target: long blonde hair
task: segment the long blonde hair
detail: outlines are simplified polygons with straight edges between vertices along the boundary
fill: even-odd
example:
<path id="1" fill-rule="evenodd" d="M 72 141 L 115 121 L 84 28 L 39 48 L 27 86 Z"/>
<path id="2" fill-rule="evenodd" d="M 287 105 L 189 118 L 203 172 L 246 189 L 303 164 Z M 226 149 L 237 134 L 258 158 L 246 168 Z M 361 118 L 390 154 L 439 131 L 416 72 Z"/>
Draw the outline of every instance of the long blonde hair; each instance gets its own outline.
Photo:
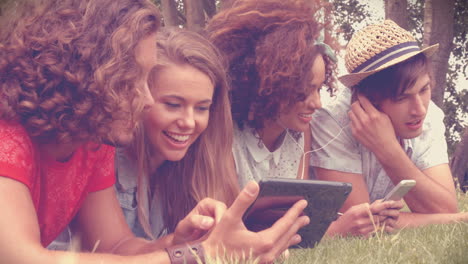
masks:
<path id="1" fill-rule="evenodd" d="M 179 161 L 166 161 L 155 171 L 149 171 L 149 157 L 151 145 L 145 134 L 142 122 L 137 129 L 134 143 L 129 152 L 137 162 L 138 170 L 138 216 L 140 223 L 147 235 L 153 237 L 150 230 L 149 217 L 145 208 L 149 208 L 148 197 L 155 194 L 161 202 L 164 222 L 163 227 L 169 232 L 173 232 L 178 222 L 203 198 L 209 197 L 231 204 L 238 192 L 237 178 L 231 152 L 233 138 L 232 133 L 233 129 L 225 70 L 225 66 L 217 49 L 204 37 L 196 33 L 181 29 L 166 29 L 159 33 L 157 42 L 158 58 L 157 66 L 152 69 L 148 81 L 150 89 L 157 89 L 158 82 L 157 77 L 159 70 L 170 65 L 189 65 L 208 75 L 214 85 L 213 103 L 210 108 L 209 121 L 207 128 L 189 148 L 183 159 Z"/>

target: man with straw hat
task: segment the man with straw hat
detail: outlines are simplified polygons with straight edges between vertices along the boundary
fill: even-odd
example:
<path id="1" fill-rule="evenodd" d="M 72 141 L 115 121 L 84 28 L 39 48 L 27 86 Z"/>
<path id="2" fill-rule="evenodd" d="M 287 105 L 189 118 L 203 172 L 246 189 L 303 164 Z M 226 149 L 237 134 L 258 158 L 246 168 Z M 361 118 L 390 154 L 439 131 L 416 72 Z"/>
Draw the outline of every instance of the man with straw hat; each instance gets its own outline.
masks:
<path id="1" fill-rule="evenodd" d="M 316 112 L 312 122 L 313 143 L 311 160 L 317 179 L 351 182 L 354 189 L 341 210 L 345 211 L 354 205 L 381 199 L 396 185 L 402 180 L 410 179 L 415 180 L 417 184 L 404 198 L 412 213 L 401 213 L 396 227 L 448 222 L 455 220 L 467 220 L 466 214 L 452 214 L 458 211 L 453 180 L 448 164 L 447 147 L 444 135 L 443 112 L 430 100 L 432 82 L 428 58 L 438 50 L 438 44 L 421 49 L 412 35 L 391 20 L 387 20 L 382 23 L 368 26 L 354 35 L 347 46 L 345 60 L 346 66 L 349 73 L 339 78 L 342 83 L 349 88 L 344 90 L 337 99 L 324 108 Z"/>

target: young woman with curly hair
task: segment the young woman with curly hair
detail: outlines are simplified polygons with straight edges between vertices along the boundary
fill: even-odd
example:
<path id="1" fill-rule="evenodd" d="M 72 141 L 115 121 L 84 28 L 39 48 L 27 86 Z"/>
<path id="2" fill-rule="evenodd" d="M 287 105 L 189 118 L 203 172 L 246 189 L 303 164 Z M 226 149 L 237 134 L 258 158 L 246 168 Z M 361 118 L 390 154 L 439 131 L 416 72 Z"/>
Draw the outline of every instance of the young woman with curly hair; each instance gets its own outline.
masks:
<path id="1" fill-rule="evenodd" d="M 207 29 L 213 42 L 225 55 L 229 64 L 229 73 L 232 85 L 232 111 L 235 122 L 233 150 L 237 172 L 241 186 L 252 179 L 258 181 L 265 177 L 298 178 L 308 178 L 308 160 L 303 156 L 310 150 L 311 142 L 310 121 L 315 110 L 321 108 L 320 91 L 324 86 L 331 94 L 335 90 L 334 85 L 335 78 L 333 74 L 336 60 L 330 46 L 320 41 L 319 34 L 327 26 L 320 23 L 316 19 L 323 5 L 320 1 L 282 0 L 238 0 L 229 8 L 217 14 L 208 24 Z M 331 224 L 327 235 L 355 233 L 354 229 L 365 230 L 358 234 L 367 235 L 373 231 L 374 220 L 368 217 L 369 206 L 361 203 Z M 371 205 L 372 213 L 386 212 L 394 218 L 398 218 L 398 210 L 387 210 L 391 208 L 400 208 L 402 203 L 392 202 L 377 202 Z M 388 215 L 381 215 L 374 218 L 385 219 Z"/>
<path id="2" fill-rule="evenodd" d="M 335 67 L 334 54 L 330 47 L 319 40 L 320 31 L 325 27 L 318 22 L 315 16 L 321 4 L 318 0 L 313 2 L 286 0 L 288 1 L 266 0 L 245 1 L 241 0 L 235 2 L 232 7 L 221 12 L 210 21 L 207 27 L 213 42 L 225 55 L 229 63 L 229 74 L 232 85 L 232 111 L 235 122 L 235 140 L 233 150 L 236 161 L 236 167 L 242 186 L 249 180 L 259 180 L 267 175 L 271 177 L 300 177 L 307 178 L 307 171 L 301 171 L 300 161 L 304 151 L 310 144 L 309 132 L 309 123 L 316 108 L 322 107 L 319 93 L 324 85 L 331 94 L 334 90 L 333 71 Z"/>
<path id="3" fill-rule="evenodd" d="M 221 202 L 210 199 L 201 200 L 178 225 L 170 239 L 147 241 L 134 236 L 126 223 L 114 191 L 114 147 L 103 144 L 126 145 L 132 141 L 134 128 L 144 112 L 149 110 L 154 101 L 147 85 L 147 78 L 156 61 L 156 35 L 160 19 L 156 6 L 149 0 L 23 0 L 9 2 L 10 6 L 2 11 L 0 41 L 0 205 L 2 212 L 0 219 L 0 255 L 5 263 L 141 263 L 181 261 L 179 256 L 193 260 L 192 251 L 213 256 L 219 248 L 238 255 L 249 251 L 242 242 L 246 240 L 259 244 L 252 252 L 268 263 L 291 244 L 298 243 L 297 231 L 309 218 L 300 216 L 306 201 L 298 202 L 277 227 L 260 234 L 250 232 L 242 227 L 241 216 L 258 194 L 258 185 L 251 183 L 238 196 L 229 209 Z M 83 247 L 95 254 L 52 251 L 45 248 L 72 221 L 81 235 Z M 189 252 L 186 244 L 180 246 L 175 243 L 198 231 L 196 219 L 215 218 L 218 223 L 203 241 L 194 241 L 187 245 L 194 250 Z"/>

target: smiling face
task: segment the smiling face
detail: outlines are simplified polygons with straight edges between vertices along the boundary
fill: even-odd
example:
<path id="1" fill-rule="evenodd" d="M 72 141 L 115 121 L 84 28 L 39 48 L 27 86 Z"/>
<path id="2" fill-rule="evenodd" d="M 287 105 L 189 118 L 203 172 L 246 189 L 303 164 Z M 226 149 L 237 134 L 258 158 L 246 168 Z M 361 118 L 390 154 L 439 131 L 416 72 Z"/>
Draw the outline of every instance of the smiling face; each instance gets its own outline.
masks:
<path id="1" fill-rule="evenodd" d="M 429 76 L 427 73 L 418 77 L 414 85 L 406 90 L 399 96 L 395 100 L 391 99 L 385 99 L 380 104 L 380 110 L 389 116 L 390 119 L 397 135 L 402 138 L 407 139 L 413 138 L 419 136 L 422 132 L 423 122 L 427 113 L 428 106 L 431 98 L 431 81 Z"/>
<path id="2" fill-rule="evenodd" d="M 312 65 L 311 69 L 313 78 L 310 82 L 310 93 L 304 101 L 300 101 L 280 114 L 278 121 L 283 127 L 291 129 L 297 131 L 305 131 L 308 129 L 309 123 L 312 119 L 312 115 L 316 109 L 321 108 L 320 90 L 325 80 L 325 63 L 323 57 L 319 55 L 315 59 Z"/>
<path id="3" fill-rule="evenodd" d="M 186 65 L 169 65 L 159 70 L 155 79 L 156 83 L 152 85 L 151 92 L 155 102 L 145 114 L 144 123 L 146 134 L 153 148 L 153 157 L 158 167 L 164 160 L 176 161 L 181 160 L 185 155 L 188 149 L 196 140 L 201 133 L 206 129 L 209 119 L 210 108 L 214 92 L 214 86 L 209 77 L 205 74 L 192 66 Z"/>

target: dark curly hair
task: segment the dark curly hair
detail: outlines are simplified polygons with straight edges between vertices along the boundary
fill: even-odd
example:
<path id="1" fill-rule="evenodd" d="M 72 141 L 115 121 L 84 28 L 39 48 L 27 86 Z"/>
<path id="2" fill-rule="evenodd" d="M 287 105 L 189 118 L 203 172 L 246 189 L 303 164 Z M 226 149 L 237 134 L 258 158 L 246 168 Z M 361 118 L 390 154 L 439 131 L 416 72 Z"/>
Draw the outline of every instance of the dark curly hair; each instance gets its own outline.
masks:
<path id="1" fill-rule="evenodd" d="M 224 53 L 229 65 L 229 73 L 231 80 L 232 112 L 233 118 L 241 128 L 246 123 L 251 127 L 258 129 L 263 128 L 264 120 L 275 119 L 279 116 L 282 105 L 289 107 L 307 98 L 308 90 L 308 84 L 312 78 L 311 69 L 314 59 L 321 52 L 315 45 L 321 30 L 327 25 L 317 22 L 318 10 L 325 6 L 318 1 L 314 0 L 308 2 L 295 0 L 238 0 L 231 7 L 222 11 L 212 18 L 207 25 L 207 30 L 213 43 Z M 327 56 L 323 56 L 326 64 L 327 77 L 325 83 L 329 92 L 333 95 L 335 79 L 334 73 L 336 66 Z"/>
<path id="2" fill-rule="evenodd" d="M 160 26 L 160 17 L 157 7 L 149 0 L 26 0 L 22 1 L 11 1 L 0 19 L 0 98 L 0 118 L 20 122 L 35 140 L 42 143 L 61 143 L 87 141 L 103 142 L 109 132 L 111 123 L 117 120 L 132 120 L 140 92 L 135 86 L 136 82 L 142 78 L 143 73 L 135 58 L 135 48 L 141 39 L 156 31 Z M 127 102 L 135 109 L 124 109 L 122 102 Z"/>

